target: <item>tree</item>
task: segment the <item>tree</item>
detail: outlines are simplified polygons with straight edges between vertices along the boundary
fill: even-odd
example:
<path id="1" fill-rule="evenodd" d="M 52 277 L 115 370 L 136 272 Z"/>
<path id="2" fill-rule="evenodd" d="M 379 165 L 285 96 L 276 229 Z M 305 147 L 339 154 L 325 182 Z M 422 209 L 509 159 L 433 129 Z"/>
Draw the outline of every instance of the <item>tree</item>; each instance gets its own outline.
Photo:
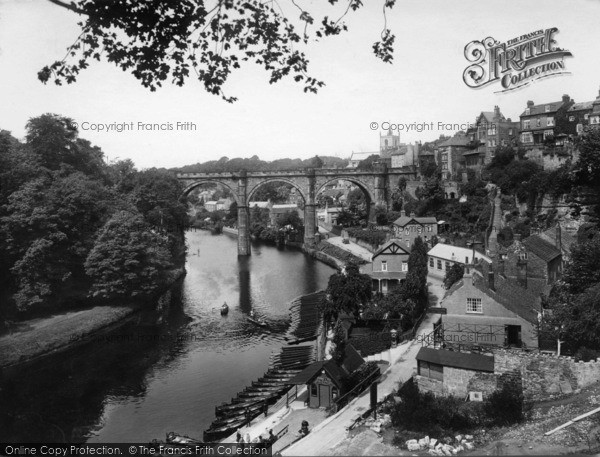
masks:
<path id="1" fill-rule="evenodd" d="M 449 289 L 464 276 L 464 265 L 456 263 L 446 272 L 444 279 L 444 288 Z"/>
<path id="2" fill-rule="evenodd" d="M 372 154 L 358 163 L 357 168 L 357 170 L 368 171 L 373 171 L 374 169 L 375 163 L 379 162 L 380 158 L 378 154 Z"/>
<path id="3" fill-rule="evenodd" d="M 143 297 L 156 290 L 156 284 L 164 283 L 165 273 L 171 266 L 168 241 L 167 237 L 152 230 L 140 213 L 122 211 L 116 213 L 102 228 L 85 262 L 85 269 L 87 274 L 92 280 L 91 295 L 95 297 L 110 298 L 120 297 L 124 298 L 135 297 Z"/>
<path id="4" fill-rule="evenodd" d="M 277 4 L 255 0 L 220 0 L 212 7 L 203 0 L 185 0 L 174 2 L 167 0 L 104 2 L 92 0 L 76 0 L 69 3 L 63 0 L 49 0 L 54 4 L 79 14 L 83 18 L 78 24 L 81 28 L 81 34 L 69 48 L 66 57 L 43 68 L 37 75 L 43 83 L 53 80 L 57 84 L 75 82 L 80 72 L 89 66 L 90 61 L 106 59 L 124 70 L 128 70 L 146 87 L 153 91 L 167 80 L 181 87 L 193 72 L 207 92 L 218 95 L 231 102 L 237 99 L 224 95 L 223 88 L 230 74 L 241 66 L 242 62 L 250 61 L 262 66 L 270 75 L 269 83 L 275 83 L 287 76 L 304 85 L 304 92 L 315 92 L 325 84 L 308 73 L 309 59 L 298 48 L 301 42 L 307 43 L 313 38 L 317 41 L 325 37 L 337 35 L 348 29 L 343 19 L 350 12 L 355 12 L 364 5 L 360 0 L 348 0 L 336 19 L 337 11 L 331 11 L 323 17 L 317 17 L 294 1 Z M 394 36 L 385 24 L 385 11 L 393 8 L 396 0 L 385 0 L 383 4 L 384 24 L 380 40 L 373 45 L 373 53 L 384 62 L 392 62 Z M 283 8 L 293 11 L 300 10 L 299 20 L 292 24 Z M 337 0 L 330 0 L 329 7 L 334 8 Z"/>
<path id="5" fill-rule="evenodd" d="M 310 160 L 310 167 L 313 168 L 318 169 L 323 168 L 324 163 L 323 160 L 316 155 L 315 157 Z"/>
<path id="6" fill-rule="evenodd" d="M 580 152 L 579 159 L 574 171 L 576 180 L 580 185 L 585 185 L 593 187 L 600 187 L 600 130 L 595 128 L 586 129 L 579 143 L 578 148 Z"/>
<path id="7" fill-rule="evenodd" d="M 342 272 L 331 275 L 326 291 L 326 298 L 323 309 L 326 319 L 337 318 L 340 312 L 345 312 L 357 315 L 362 304 L 366 304 L 372 295 L 372 289 L 371 278 L 367 275 L 360 273 L 358 265 L 350 263 L 345 266 L 343 273 Z"/>
<path id="8" fill-rule="evenodd" d="M 567 284 L 570 293 L 575 294 L 583 292 L 587 288 L 600 282 L 600 264 L 597 262 L 600 257 L 600 237 L 595 237 L 580 243 L 575 243 L 571 248 L 571 261 L 564 270 L 563 281 Z"/>
<path id="9" fill-rule="evenodd" d="M 338 321 L 334 329 L 334 334 L 332 340 L 332 346 L 330 350 L 330 354 L 332 357 L 332 359 L 341 365 L 345 357 L 345 349 L 346 345 L 345 334 L 344 330 L 339 321 Z"/>

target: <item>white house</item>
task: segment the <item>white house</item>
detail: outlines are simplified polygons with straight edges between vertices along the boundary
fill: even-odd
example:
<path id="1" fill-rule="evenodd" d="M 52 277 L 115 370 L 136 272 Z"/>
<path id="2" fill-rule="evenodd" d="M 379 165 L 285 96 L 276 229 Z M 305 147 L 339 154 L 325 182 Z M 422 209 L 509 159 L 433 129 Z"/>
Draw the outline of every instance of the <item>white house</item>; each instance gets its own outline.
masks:
<path id="1" fill-rule="evenodd" d="M 454 264 L 468 265 L 473 263 L 473 253 L 476 261 L 482 259 L 489 263 L 492 263 L 492 259 L 485 255 L 473 249 L 446 244 L 438 243 L 428 252 L 428 273 L 429 275 L 443 279 L 447 270 L 451 268 Z"/>

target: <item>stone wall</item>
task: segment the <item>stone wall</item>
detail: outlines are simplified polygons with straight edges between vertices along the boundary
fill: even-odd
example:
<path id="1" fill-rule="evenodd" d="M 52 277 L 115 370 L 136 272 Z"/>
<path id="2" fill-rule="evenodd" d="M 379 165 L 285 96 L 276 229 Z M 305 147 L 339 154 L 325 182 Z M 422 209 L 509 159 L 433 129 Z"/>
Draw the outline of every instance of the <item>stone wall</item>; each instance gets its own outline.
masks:
<path id="1" fill-rule="evenodd" d="M 577 390 L 600 381 L 600 360 L 588 362 L 576 362 L 572 357 L 557 357 L 553 355 L 536 352 L 527 352 L 516 350 L 496 349 L 494 353 L 494 373 L 480 372 L 444 366 L 443 381 L 436 380 L 421 376 L 415 376 L 419 389 L 423 392 L 432 392 L 437 395 L 452 395 L 465 399 L 469 392 L 482 392 L 484 400 L 497 389 L 508 383 L 522 386 L 525 397 L 530 400 L 539 401 L 570 394 Z"/>
<path id="2" fill-rule="evenodd" d="M 546 399 L 550 396 L 564 394 L 569 394 L 576 390 L 590 385 L 600 380 L 600 361 L 582 362 L 576 362 L 572 357 L 557 357 L 553 355 L 534 352 L 530 353 L 519 351 L 499 350 L 494 353 L 494 367 L 496 375 L 512 373 L 520 374 L 525 395 L 534 400 Z"/>

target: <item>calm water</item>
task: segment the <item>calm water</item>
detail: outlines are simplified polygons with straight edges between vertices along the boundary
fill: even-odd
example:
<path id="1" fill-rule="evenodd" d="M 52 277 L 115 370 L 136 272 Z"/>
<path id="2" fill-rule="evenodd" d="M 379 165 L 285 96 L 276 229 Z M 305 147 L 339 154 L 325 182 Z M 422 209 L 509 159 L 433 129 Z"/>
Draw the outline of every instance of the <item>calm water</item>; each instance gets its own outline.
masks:
<path id="1" fill-rule="evenodd" d="M 0 387 L 0 441 L 34 441 L 145 442 L 154 438 L 164 438 L 165 433 L 172 430 L 202 438 L 202 432 L 214 420 L 214 407 L 228 400 L 267 370 L 269 355 L 285 344 L 283 337 L 289 325 L 289 302 L 300 295 L 324 288 L 333 270 L 298 251 L 253 244 L 251 257 L 237 259 L 237 240 L 227 235 L 215 236 L 206 231 L 188 232 L 187 276 L 174 291 L 170 306 L 161 316 L 151 312 L 138 316 L 134 321 L 83 346 L 44 360 L 14 374 L 5 375 Z M 251 309 L 270 323 L 269 330 L 254 326 L 245 319 Z M 218 309 L 226 301 L 230 307 L 229 315 L 222 318 Z"/>

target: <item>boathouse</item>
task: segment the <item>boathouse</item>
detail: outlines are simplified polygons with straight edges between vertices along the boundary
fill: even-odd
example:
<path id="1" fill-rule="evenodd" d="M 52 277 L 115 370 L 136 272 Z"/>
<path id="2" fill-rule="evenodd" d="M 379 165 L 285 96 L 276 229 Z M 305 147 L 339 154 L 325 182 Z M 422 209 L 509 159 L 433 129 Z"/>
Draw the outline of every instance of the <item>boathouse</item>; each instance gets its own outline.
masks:
<path id="1" fill-rule="evenodd" d="M 365 363 L 360 354 L 356 351 L 352 345 L 348 344 L 345 349 L 345 356 L 341 365 L 332 359 L 314 362 L 290 380 L 290 384 L 301 385 L 306 384 L 308 393 L 307 405 L 311 408 L 325 408 L 334 404 L 335 400 L 346 393 L 347 378 L 353 372 Z"/>

